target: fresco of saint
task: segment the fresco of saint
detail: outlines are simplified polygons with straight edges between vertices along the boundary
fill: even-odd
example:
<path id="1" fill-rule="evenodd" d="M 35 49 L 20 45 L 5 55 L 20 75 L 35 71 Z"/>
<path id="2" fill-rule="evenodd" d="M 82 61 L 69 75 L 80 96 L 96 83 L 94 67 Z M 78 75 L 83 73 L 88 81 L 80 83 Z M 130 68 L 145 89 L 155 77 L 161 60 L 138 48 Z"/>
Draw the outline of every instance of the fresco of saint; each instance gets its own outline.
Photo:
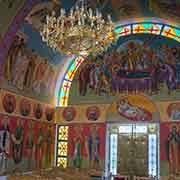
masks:
<path id="1" fill-rule="evenodd" d="M 33 87 L 32 87 L 34 92 L 37 92 L 35 93 L 40 94 L 41 90 L 42 90 L 43 80 L 46 72 L 48 68 L 48 61 L 46 60 L 42 62 L 41 62 L 37 65 L 35 70 L 34 77 Z"/>
<path id="2" fill-rule="evenodd" d="M 180 158 L 179 150 L 180 144 L 179 139 L 180 137 L 177 126 L 175 125 L 174 124 L 171 128 L 166 141 L 166 156 L 168 160 L 169 164 L 170 176 L 173 175 L 177 175 L 179 170 L 179 166 Z"/>
<path id="3" fill-rule="evenodd" d="M 29 127 L 28 131 L 28 135 L 26 143 L 26 147 L 28 156 L 28 169 L 32 169 L 33 167 L 34 152 L 35 148 L 34 139 L 34 126 L 33 121 L 30 121 L 28 125 Z"/>
<path id="4" fill-rule="evenodd" d="M 12 43 L 8 52 L 8 54 L 5 66 L 4 67 L 4 78 L 9 81 L 12 81 L 13 79 L 13 70 L 14 72 L 13 68 L 16 66 L 14 65 L 20 62 L 16 62 L 19 60 L 19 56 L 22 51 L 24 50 L 25 44 L 25 40 L 22 38 L 18 36 L 15 36 L 15 37 Z"/>
<path id="5" fill-rule="evenodd" d="M 17 165 L 22 161 L 23 151 L 23 147 L 24 133 L 22 121 L 20 118 L 17 118 L 17 124 L 15 130 L 15 131 L 12 135 L 11 137 L 12 139 L 13 144 L 12 145 L 13 159 L 15 164 Z"/>
<path id="6" fill-rule="evenodd" d="M 6 58 L 6 61 L 3 67 L 3 87 L 17 93 L 28 93 L 31 97 L 35 97 L 41 93 L 40 99 L 46 99 L 47 101 L 51 100 L 48 98 L 53 96 L 55 86 L 57 78 L 57 69 L 54 65 L 49 63 L 48 60 L 40 56 L 37 51 L 33 50 L 28 47 L 28 42 L 29 44 L 28 38 L 24 32 L 19 31 L 15 37 L 8 52 L 8 54 Z"/>
<path id="7" fill-rule="evenodd" d="M 75 136 L 73 140 L 74 147 L 73 156 L 73 163 L 74 167 L 79 168 L 81 168 L 82 164 L 82 139 L 81 134 L 82 130 L 80 126 L 76 126 L 78 127 L 75 127 Z"/>
<path id="8" fill-rule="evenodd" d="M 40 127 L 38 131 L 38 134 L 36 148 L 36 167 L 40 169 L 43 167 L 43 163 L 44 147 L 44 140 L 45 138 L 42 125 L 40 125 Z"/>
<path id="9" fill-rule="evenodd" d="M 46 155 L 45 159 L 45 163 L 46 167 L 51 167 L 52 165 L 52 158 L 51 160 L 52 154 L 52 141 L 53 143 L 52 134 L 52 127 L 49 125 L 47 129 L 46 140 L 46 150 L 45 157 Z"/>
<path id="10" fill-rule="evenodd" d="M 100 152 L 100 138 L 98 132 L 98 128 L 96 126 L 92 126 L 92 128 L 90 128 L 90 132 L 88 138 L 88 149 L 89 155 L 90 167 L 95 169 L 99 168 L 99 164 L 100 158 L 99 156 Z"/>
<path id="11" fill-rule="evenodd" d="M 8 166 L 7 165 L 10 153 L 10 133 L 9 120 L 8 116 L 5 116 L 2 121 L 2 124 L 0 130 L 0 170 L 1 168 L 0 173 L 4 173 L 7 169 Z"/>

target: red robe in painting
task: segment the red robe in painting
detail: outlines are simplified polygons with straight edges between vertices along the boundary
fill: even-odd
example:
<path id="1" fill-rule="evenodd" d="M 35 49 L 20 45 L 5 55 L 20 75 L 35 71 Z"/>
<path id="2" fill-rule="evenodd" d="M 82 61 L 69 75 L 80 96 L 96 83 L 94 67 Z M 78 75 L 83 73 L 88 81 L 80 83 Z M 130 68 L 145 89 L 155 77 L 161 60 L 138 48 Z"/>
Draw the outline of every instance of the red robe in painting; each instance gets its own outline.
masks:
<path id="1" fill-rule="evenodd" d="M 166 143 L 166 152 L 167 158 L 169 162 L 170 175 L 171 174 L 176 174 L 178 173 L 179 165 L 179 145 L 180 147 L 179 138 L 179 134 L 178 134 L 176 126 L 173 126 L 171 131 L 168 136 Z"/>

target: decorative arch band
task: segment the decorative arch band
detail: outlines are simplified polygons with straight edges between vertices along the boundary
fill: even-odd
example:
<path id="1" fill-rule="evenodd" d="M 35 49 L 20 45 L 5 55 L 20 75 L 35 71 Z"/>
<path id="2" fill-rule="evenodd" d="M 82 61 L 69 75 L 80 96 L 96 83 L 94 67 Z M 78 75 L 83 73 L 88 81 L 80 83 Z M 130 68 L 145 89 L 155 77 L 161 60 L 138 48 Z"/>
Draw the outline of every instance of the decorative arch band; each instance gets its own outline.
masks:
<path id="1" fill-rule="evenodd" d="M 165 37 L 173 39 L 179 42 L 180 44 L 180 27 L 176 27 L 169 24 L 165 24 L 161 22 L 150 22 L 146 21 L 148 22 L 136 22 L 123 25 L 117 25 L 114 30 L 114 31 L 117 35 L 117 39 L 120 37 L 135 34 L 151 34 L 165 36 Z M 84 57 L 79 57 L 72 59 L 71 63 L 64 76 L 64 78 L 59 89 L 58 96 L 58 100 L 56 105 L 62 107 L 67 106 L 68 104 L 69 95 L 72 82 L 73 79 L 76 72 L 85 59 Z"/>

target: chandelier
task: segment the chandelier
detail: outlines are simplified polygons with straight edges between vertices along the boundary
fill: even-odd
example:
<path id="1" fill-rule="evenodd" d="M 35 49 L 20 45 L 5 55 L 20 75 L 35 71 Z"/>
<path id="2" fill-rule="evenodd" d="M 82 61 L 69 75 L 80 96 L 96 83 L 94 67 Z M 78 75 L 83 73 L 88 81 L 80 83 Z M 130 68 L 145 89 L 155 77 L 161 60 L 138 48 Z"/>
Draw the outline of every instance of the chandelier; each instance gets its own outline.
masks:
<path id="1" fill-rule="evenodd" d="M 63 53 L 67 55 L 73 55 L 71 54 L 79 55 L 83 55 L 96 54 L 105 51 L 115 38 L 113 31 L 114 29 L 114 25 L 109 14 L 105 20 L 101 13 L 98 9 L 94 10 L 88 7 L 84 0 L 81 0 L 76 3 L 74 7 L 71 8 L 69 12 L 67 12 L 63 9 L 60 10 L 60 15 L 56 17 L 56 13 L 53 11 L 51 15 L 47 15 L 45 24 L 43 25 L 43 29 L 40 33 L 43 41 L 47 43 L 47 45 L 55 50 L 58 50 Z"/>

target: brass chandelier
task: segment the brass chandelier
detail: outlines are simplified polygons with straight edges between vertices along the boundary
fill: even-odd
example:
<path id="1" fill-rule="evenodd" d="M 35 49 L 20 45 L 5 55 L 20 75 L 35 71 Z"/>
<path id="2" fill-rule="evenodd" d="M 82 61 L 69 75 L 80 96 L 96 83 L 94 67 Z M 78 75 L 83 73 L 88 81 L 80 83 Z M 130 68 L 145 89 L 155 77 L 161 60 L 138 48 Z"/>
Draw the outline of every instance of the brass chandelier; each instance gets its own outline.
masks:
<path id="1" fill-rule="evenodd" d="M 107 47 L 113 42 L 114 38 L 115 40 L 113 31 L 114 29 L 114 25 L 109 14 L 105 20 L 100 11 L 97 9 L 93 11 L 93 9 L 87 7 L 87 3 L 83 0 L 79 0 L 74 7 L 71 8 L 69 12 L 67 12 L 63 9 L 60 10 L 60 16 L 57 17 L 54 10 L 51 15 L 46 15 L 46 22 L 43 27 L 43 29 L 40 33 L 43 41 L 47 43 L 48 46 L 63 53 L 67 55 L 73 55 L 71 54 L 80 55 L 86 55 L 100 53 L 107 49 Z"/>

